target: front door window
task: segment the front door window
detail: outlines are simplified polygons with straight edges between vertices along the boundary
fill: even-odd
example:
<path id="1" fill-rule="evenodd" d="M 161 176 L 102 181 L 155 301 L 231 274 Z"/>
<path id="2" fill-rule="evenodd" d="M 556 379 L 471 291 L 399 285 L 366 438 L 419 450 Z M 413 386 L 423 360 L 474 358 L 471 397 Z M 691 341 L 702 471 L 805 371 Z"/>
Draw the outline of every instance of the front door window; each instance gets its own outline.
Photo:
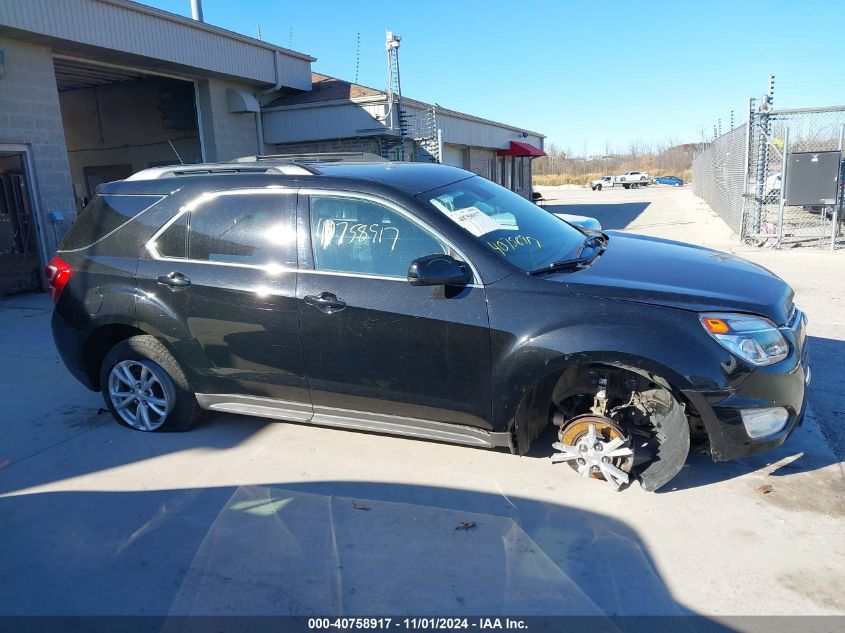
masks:
<path id="1" fill-rule="evenodd" d="M 315 270 L 406 278 L 409 265 L 413 260 L 426 255 L 448 252 L 447 247 L 418 225 L 399 213 L 385 206 L 368 200 L 329 196 L 312 196 L 310 201 L 311 237 Z"/>

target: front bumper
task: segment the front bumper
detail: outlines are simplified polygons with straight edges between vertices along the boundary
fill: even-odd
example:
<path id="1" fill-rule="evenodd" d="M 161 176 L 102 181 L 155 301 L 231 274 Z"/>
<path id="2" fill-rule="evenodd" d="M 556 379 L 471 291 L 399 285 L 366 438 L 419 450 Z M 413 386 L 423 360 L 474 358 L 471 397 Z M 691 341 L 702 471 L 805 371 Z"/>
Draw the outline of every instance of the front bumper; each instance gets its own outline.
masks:
<path id="1" fill-rule="evenodd" d="M 716 461 L 725 461 L 761 452 L 783 444 L 797 427 L 802 424 L 807 405 L 810 377 L 809 352 L 802 324 L 789 331 L 792 352 L 788 358 L 771 366 L 757 368 L 734 392 L 688 392 L 684 394 L 697 410 L 708 433 L 712 458 Z M 740 413 L 742 409 L 766 408 L 769 407 L 784 407 L 788 413 L 786 424 L 781 430 L 763 437 L 753 438 L 748 435 Z"/>

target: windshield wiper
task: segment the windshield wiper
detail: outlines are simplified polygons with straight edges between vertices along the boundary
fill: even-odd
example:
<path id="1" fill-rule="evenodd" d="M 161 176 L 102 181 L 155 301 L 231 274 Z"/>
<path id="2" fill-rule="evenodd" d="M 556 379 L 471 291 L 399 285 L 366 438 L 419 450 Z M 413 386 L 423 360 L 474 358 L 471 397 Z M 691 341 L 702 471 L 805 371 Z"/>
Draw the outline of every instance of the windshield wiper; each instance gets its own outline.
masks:
<path id="1" fill-rule="evenodd" d="M 589 264 L 603 251 L 610 237 L 603 233 L 596 233 L 587 236 L 578 251 L 576 257 L 568 259 L 555 261 L 544 267 L 529 271 L 529 275 L 538 275 L 562 270 L 575 269 Z M 590 255 L 586 256 L 580 255 L 590 246 L 598 248 Z"/>
<path id="2" fill-rule="evenodd" d="M 578 257 L 570 259 L 557 261 L 541 268 L 529 271 L 529 275 L 538 275 L 563 270 L 579 268 L 588 264 L 594 260 L 597 254 L 598 253 L 585 257 Z"/>

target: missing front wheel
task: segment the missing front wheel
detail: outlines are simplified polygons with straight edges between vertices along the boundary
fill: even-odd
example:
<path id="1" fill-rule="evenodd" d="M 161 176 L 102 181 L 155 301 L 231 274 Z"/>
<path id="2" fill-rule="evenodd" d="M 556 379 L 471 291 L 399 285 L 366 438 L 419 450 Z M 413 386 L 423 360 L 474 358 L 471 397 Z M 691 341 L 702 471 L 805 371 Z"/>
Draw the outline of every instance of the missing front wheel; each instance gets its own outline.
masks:
<path id="1" fill-rule="evenodd" d="M 689 451 L 690 430 L 684 405 L 668 390 L 646 377 L 625 370 L 593 367 L 578 370 L 578 375 L 567 377 L 570 383 L 557 386 L 557 409 L 552 417 L 553 423 L 559 427 L 558 440 L 553 446 L 556 451 L 552 457 L 553 463 L 566 462 L 583 477 L 604 480 L 617 491 L 637 477 L 645 490 L 654 491 L 667 484 L 682 469 Z"/>

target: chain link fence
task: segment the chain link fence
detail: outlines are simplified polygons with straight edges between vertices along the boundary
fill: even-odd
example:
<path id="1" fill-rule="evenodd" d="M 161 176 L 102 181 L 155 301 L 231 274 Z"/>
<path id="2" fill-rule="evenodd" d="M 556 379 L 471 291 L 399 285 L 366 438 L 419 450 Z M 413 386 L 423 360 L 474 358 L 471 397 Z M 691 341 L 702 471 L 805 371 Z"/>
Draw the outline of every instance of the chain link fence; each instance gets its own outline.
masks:
<path id="1" fill-rule="evenodd" d="M 709 203 L 745 242 L 774 247 L 810 247 L 822 249 L 845 248 L 845 233 L 843 229 L 843 178 L 841 156 L 838 181 L 825 185 L 830 190 L 808 204 L 790 204 L 784 183 L 789 181 L 790 156 L 794 161 L 796 153 L 807 152 L 805 160 L 813 160 L 816 153 L 841 150 L 845 131 L 845 107 L 773 111 L 755 108 L 752 101 L 749 122 L 717 138 L 697 154 L 693 162 L 693 191 Z"/>
<path id="2" fill-rule="evenodd" d="M 744 124 L 717 138 L 695 157 L 692 166 L 692 177 L 693 193 L 707 201 L 737 235 L 742 232 L 742 208 L 747 162 L 746 157 L 748 126 Z"/>

